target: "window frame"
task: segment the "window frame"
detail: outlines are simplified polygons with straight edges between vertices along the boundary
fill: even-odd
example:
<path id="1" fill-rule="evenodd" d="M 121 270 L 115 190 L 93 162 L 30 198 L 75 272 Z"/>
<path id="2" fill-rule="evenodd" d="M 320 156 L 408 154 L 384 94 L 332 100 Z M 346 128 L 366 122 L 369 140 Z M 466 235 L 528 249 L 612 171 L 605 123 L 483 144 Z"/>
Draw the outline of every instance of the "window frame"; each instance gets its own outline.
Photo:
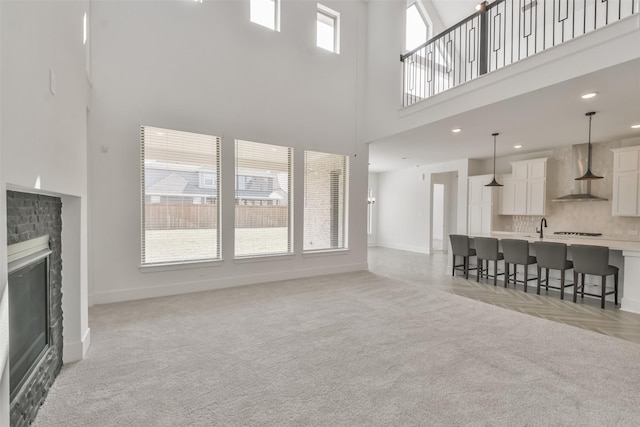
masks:
<path id="1" fill-rule="evenodd" d="M 340 13 L 320 3 L 317 3 L 316 18 L 316 46 L 320 48 L 336 54 L 340 54 Z M 328 49 L 327 47 L 320 45 L 318 34 L 319 25 L 321 21 L 320 16 L 332 22 L 333 26 L 333 45 L 332 49 Z"/>
<path id="2" fill-rule="evenodd" d="M 158 145 L 150 151 L 156 150 L 156 154 L 161 153 L 166 156 L 159 161 L 153 157 L 147 158 L 146 153 L 154 142 L 158 144 L 158 141 L 153 141 L 154 136 L 170 138 L 170 133 L 181 134 L 187 134 L 195 137 L 204 137 L 211 144 L 209 148 L 213 156 L 213 175 L 217 174 L 216 182 L 219 183 L 221 178 L 221 147 L 222 139 L 217 136 L 201 134 L 191 132 L 141 125 L 140 130 L 140 228 L 141 232 L 140 267 L 147 268 L 176 265 L 187 265 L 196 263 L 222 261 L 220 185 L 214 186 L 212 194 L 195 194 L 191 192 L 176 193 L 163 191 L 159 193 L 147 190 L 147 160 L 150 165 L 155 164 L 160 166 L 152 169 L 162 171 L 170 171 L 177 174 L 194 173 L 199 173 L 197 162 L 193 163 L 180 157 L 193 158 L 193 153 L 183 152 L 162 153 L 162 149 Z M 148 248 L 152 246 L 147 242 L 148 224 L 152 224 L 153 218 L 147 218 L 146 204 L 159 206 L 165 203 L 169 204 L 171 200 L 182 199 L 181 206 L 208 206 L 207 199 L 216 200 L 214 227 L 216 235 L 215 239 L 211 243 L 216 256 L 197 256 L 189 256 L 188 250 L 181 259 L 169 256 L 162 259 L 150 260 Z M 176 228 L 170 227 L 165 230 L 185 230 L 191 228 Z M 209 228 L 197 226 L 193 229 L 202 230 L 208 230 Z M 194 186 L 198 184 L 200 179 L 194 177 Z M 200 198 L 200 204 L 195 203 L 196 198 Z M 145 137 L 148 131 L 151 138 Z M 208 242 L 204 238 L 202 242 Z M 212 249 L 211 245 L 206 248 Z M 177 166 L 181 164 L 182 168 Z"/>
<path id="3" fill-rule="evenodd" d="M 269 29 L 276 32 L 280 32 L 281 10 L 281 0 L 249 0 L 249 21 L 253 23 Z M 262 2 L 264 1 L 273 1 L 274 7 L 273 26 L 267 24 L 258 20 L 254 20 L 252 13 L 252 9 L 254 6 L 254 2 Z"/>
<path id="4" fill-rule="evenodd" d="M 425 25 L 426 29 L 425 39 L 423 43 L 427 41 L 432 37 L 433 25 L 431 20 L 425 8 L 419 0 L 409 0 L 406 7 L 405 12 L 405 31 L 404 52 L 408 52 L 414 49 L 420 45 L 409 48 L 407 45 L 407 36 L 408 28 L 406 16 L 407 13 L 410 8 L 415 6 L 416 9 L 419 15 L 422 19 Z"/>
<path id="5" fill-rule="evenodd" d="M 309 254 L 321 252 L 334 252 L 349 250 L 349 224 L 350 206 L 349 202 L 350 174 L 350 156 L 341 154 L 324 152 L 312 150 L 304 150 L 304 165 L 303 169 L 304 183 L 303 230 L 303 254 Z M 329 222 L 338 221 L 339 227 L 335 232 L 330 227 L 328 236 L 329 244 L 322 247 L 308 248 L 308 244 L 314 244 L 311 242 L 307 242 L 308 237 L 313 237 L 308 234 L 308 224 L 314 223 L 317 224 L 323 222 L 317 218 L 307 223 L 308 217 L 311 212 L 309 208 L 309 203 L 315 201 L 307 196 L 311 194 L 316 194 L 318 188 L 311 184 L 311 180 L 309 174 L 317 171 L 317 169 L 311 168 L 308 159 L 310 153 L 314 155 L 336 156 L 342 164 L 342 177 L 340 185 L 337 189 L 338 205 L 327 208 L 332 212 L 329 215 Z M 329 182 L 328 189 L 331 194 L 328 199 L 335 199 L 333 184 Z M 330 180 L 335 178 L 336 169 L 332 169 L 328 175 Z M 335 209 L 341 210 L 341 216 L 339 213 L 338 218 L 331 217 Z M 334 238 L 338 238 L 339 244 L 334 246 L 332 243 Z M 327 239 L 327 236 L 321 236 L 321 238 Z"/>
<path id="6" fill-rule="evenodd" d="M 234 203 L 235 207 L 234 230 L 234 260 L 248 260 L 258 258 L 289 256 L 294 255 L 294 148 L 288 146 L 237 139 L 233 142 L 235 146 L 234 162 L 235 166 L 234 177 Z M 247 206 L 280 208 L 286 206 L 287 211 L 287 247 L 285 251 L 271 251 L 244 253 L 238 253 L 238 229 L 248 227 L 238 227 L 237 209 L 241 206 Z M 238 154 L 238 146 L 243 143 L 254 144 L 258 145 L 268 153 L 272 151 L 286 150 L 287 162 L 285 171 L 274 168 L 265 169 L 254 167 L 252 172 L 250 163 L 256 160 L 248 160 L 249 164 L 240 160 Z M 286 188 L 286 205 L 281 203 L 279 199 L 270 199 L 275 190 L 284 190 L 281 179 L 275 179 L 279 173 L 286 173 L 287 177 Z M 249 194 L 243 197 L 239 197 L 239 191 L 252 192 L 271 192 L 270 197 L 254 194 Z M 255 180 L 259 188 L 251 188 L 251 183 Z M 277 189 L 272 188 L 277 185 Z"/>

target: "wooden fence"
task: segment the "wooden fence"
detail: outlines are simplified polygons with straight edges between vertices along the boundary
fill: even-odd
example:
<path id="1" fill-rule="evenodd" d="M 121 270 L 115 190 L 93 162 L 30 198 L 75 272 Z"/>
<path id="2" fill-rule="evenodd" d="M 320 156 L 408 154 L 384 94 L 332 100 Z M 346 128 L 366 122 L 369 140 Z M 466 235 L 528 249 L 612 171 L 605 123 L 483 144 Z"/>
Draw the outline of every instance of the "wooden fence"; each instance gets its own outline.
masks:
<path id="1" fill-rule="evenodd" d="M 145 219 L 146 229 L 201 229 L 216 228 L 218 217 L 218 205 L 187 205 L 145 204 Z M 288 223 L 288 206 L 251 206 L 235 205 L 235 215 L 236 227 L 247 228 L 286 227 Z"/>

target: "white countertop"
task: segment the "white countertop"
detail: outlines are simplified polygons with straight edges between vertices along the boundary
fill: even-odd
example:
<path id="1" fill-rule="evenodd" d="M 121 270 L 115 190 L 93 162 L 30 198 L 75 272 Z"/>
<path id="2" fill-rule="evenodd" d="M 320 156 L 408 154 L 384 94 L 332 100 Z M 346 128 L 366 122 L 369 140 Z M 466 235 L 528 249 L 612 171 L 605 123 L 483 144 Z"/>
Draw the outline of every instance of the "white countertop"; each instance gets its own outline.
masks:
<path id="1" fill-rule="evenodd" d="M 501 231 L 494 231 L 489 234 L 482 234 L 472 235 L 469 237 L 492 237 L 500 239 L 508 238 L 526 240 L 530 242 L 543 241 L 564 243 L 568 245 L 577 244 L 604 246 L 608 247 L 612 250 L 629 251 L 635 251 L 640 252 L 640 241 L 634 240 L 619 240 L 604 236 L 590 237 L 592 236 L 577 236 L 555 235 L 553 234 L 545 235 L 542 240 L 537 233 L 524 233 Z"/>

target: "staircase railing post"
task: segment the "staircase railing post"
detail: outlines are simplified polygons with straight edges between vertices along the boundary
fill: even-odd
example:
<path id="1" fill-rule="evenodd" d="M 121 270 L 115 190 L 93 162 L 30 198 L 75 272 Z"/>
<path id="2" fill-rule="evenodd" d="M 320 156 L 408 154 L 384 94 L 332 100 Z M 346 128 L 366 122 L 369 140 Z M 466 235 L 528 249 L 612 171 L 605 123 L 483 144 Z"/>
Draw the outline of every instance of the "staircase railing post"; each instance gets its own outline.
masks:
<path id="1" fill-rule="evenodd" d="M 488 2 L 484 1 L 479 4 L 480 26 L 480 35 L 479 58 L 479 74 L 481 75 L 486 74 L 488 70 L 488 65 L 487 67 L 489 53 L 488 50 L 488 36 L 489 32 L 486 8 Z"/>

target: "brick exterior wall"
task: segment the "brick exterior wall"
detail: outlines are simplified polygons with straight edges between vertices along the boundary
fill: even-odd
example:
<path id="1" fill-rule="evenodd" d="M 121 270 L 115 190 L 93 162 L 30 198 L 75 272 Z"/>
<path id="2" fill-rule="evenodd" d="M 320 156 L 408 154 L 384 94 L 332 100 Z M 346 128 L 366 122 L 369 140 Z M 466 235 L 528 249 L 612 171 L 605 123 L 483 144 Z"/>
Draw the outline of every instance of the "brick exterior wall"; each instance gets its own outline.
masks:
<path id="1" fill-rule="evenodd" d="M 62 314 L 62 268 L 61 245 L 62 217 L 61 218 L 62 203 L 60 198 L 41 195 L 7 191 L 7 224 L 8 246 L 49 234 L 52 253 L 50 257 L 50 287 L 51 345 L 28 383 L 24 385 L 11 403 L 11 410 L 10 419 L 11 425 L 16 427 L 27 426 L 33 421 L 40 406 L 44 401 L 51 386 L 60 371 L 62 364 L 63 338 Z"/>

